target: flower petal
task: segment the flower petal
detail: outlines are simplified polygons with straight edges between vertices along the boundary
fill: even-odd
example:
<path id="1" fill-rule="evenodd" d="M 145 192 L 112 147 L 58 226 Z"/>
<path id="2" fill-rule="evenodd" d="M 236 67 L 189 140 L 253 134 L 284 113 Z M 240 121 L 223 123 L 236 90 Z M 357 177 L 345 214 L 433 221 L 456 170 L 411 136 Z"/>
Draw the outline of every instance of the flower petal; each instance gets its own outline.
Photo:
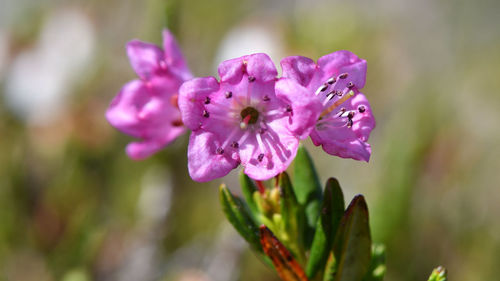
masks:
<path id="1" fill-rule="evenodd" d="M 117 95 L 113 99 L 109 107 L 106 112 L 106 117 L 109 123 L 121 131 L 131 135 L 135 135 L 135 130 L 132 128 L 137 124 L 138 120 L 137 115 L 140 109 L 148 102 L 149 94 L 142 81 L 138 80 L 134 80 L 126 84 Z"/>
<path id="2" fill-rule="evenodd" d="M 139 77 L 146 80 L 151 78 L 159 68 L 159 63 L 164 60 L 164 54 L 162 50 L 157 46 L 153 44 L 137 40 L 133 40 L 128 43 L 126 47 L 127 51 L 132 67 Z"/>
<path id="3" fill-rule="evenodd" d="M 287 104 L 291 105 L 293 113 L 287 125 L 290 130 L 301 139 L 307 138 L 309 135 L 320 115 L 323 107 L 320 101 L 313 93 L 296 82 L 292 79 L 282 78 L 275 85 L 277 97 L 283 100 Z"/>
<path id="4" fill-rule="evenodd" d="M 231 83 L 232 84 L 240 82 L 244 73 L 244 66 L 243 59 L 241 58 L 237 58 L 233 59 L 227 60 L 221 63 L 218 68 L 218 72 L 220 77 L 221 84 L 223 82 Z"/>
<path id="5" fill-rule="evenodd" d="M 368 162 L 370 158 L 371 152 L 371 146 L 367 143 L 360 140 L 353 140 L 349 142 L 333 141 L 327 143 L 323 143 L 322 147 L 323 147 L 324 151 L 332 155 L 338 156 L 344 158 L 350 158 L 355 160 L 359 160 Z"/>
<path id="6" fill-rule="evenodd" d="M 371 151 L 370 145 L 366 143 L 372 130 L 375 126 L 375 121 L 369 103 L 364 95 L 356 91 L 355 96 L 338 106 L 346 110 L 355 112 L 352 124 L 350 128 L 345 125 L 339 126 L 327 126 L 319 125 L 312 131 L 310 135 L 313 142 L 317 146 L 321 145 L 327 153 L 345 158 L 368 161 L 370 157 Z"/>
<path id="7" fill-rule="evenodd" d="M 139 142 L 132 142 L 127 145 L 126 150 L 127 154 L 131 159 L 138 160 L 142 160 L 146 158 L 163 149 L 167 145 L 176 138 L 172 138 L 172 134 L 177 136 L 185 132 L 185 127 L 177 127 L 167 131 L 165 136 L 161 137 L 157 136 L 154 138 L 149 139 Z"/>
<path id="8" fill-rule="evenodd" d="M 259 136 L 262 140 L 258 140 L 259 135 L 254 135 L 248 139 L 245 143 L 240 146 L 240 154 L 241 164 L 245 167 L 244 172 L 250 177 L 256 180 L 267 180 L 286 170 L 296 156 L 299 140 L 284 127 L 278 119 L 268 124 L 267 132 Z"/>
<path id="9" fill-rule="evenodd" d="M 184 83 L 179 90 L 179 99 L 178 103 L 182 116 L 182 120 L 185 125 L 192 130 L 197 130 L 202 122 L 204 106 L 203 107 L 203 102 L 210 93 L 218 91 L 220 85 L 214 77 L 204 77 L 202 78 L 195 78 Z"/>
<path id="10" fill-rule="evenodd" d="M 354 116 L 352 129 L 361 141 L 368 141 L 371 131 L 375 128 L 376 123 L 372 112 L 371 107 L 366 97 L 361 93 L 357 93 L 350 101 L 351 107 L 356 110 L 358 110 L 358 113 Z M 363 113 L 359 112 L 359 108 L 365 109 Z"/>
<path id="11" fill-rule="evenodd" d="M 255 78 L 261 82 L 268 82 L 276 79 L 277 71 L 272 61 L 267 54 L 258 53 L 225 61 L 220 64 L 218 70 L 221 82 L 233 84 L 240 82 L 243 77 L 243 74 L 247 74 Z"/>
<path id="12" fill-rule="evenodd" d="M 196 181 L 203 182 L 212 180 L 226 175 L 233 169 L 237 167 L 239 163 L 237 159 L 234 159 L 227 154 L 217 154 L 217 149 L 221 144 L 213 134 L 209 132 L 195 131 L 191 133 L 188 149 L 188 167 L 191 178 Z"/>
<path id="13" fill-rule="evenodd" d="M 273 62 L 267 54 L 261 53 L 256 53 L 242 58 L 246 61 L 246 70 L 249 76 L 253 76 L 260 82 L 266 82 L 270 81 L 275 80 L 278 74 L 275 66 Z"/>
<path id="14" fill-rule="evenodd" d="M 314 61 L 306 57 L 300 56 L 291 56 L 285 58 L 281 60 L 281 65 L 283 73 L 282 76 L 288 78 L 294 79 L 296 81 L 301 85 L 305 87 L 309 84 L 314 74 L 317 69 L 317 67 Z"/>
<path id="15" fill-rule="evenodd" d="M 181 118 L 179 110 L 172 103 L 172 99 L 176 93 L 175 90 L 178 86 L 178 82 L 162 78 L 155 78 L 147 82 L 136 80 L 132 81 L 125 85 L 120 92 L 113 100 L 106 113 L 106 117 L 110 124 L 119 130 L 134 137 L 142 139 L 143 142 L 129 144 L 127 151 L 130 157 L 134 159 L 142 159 L 159 150 L 171 142 L 185 131 L 185 127 L 180 123 Z"/>
<path id="16" fill-rule="evenodd" d="M 347 79 L 348 80 L 354 83 L 355 86 L 359 89 L 363 88 L 365 84 L 366 76 L 366 68 L 367 70 L 366 60 L 361 59 L 351 52 L 345 50 L 341 50 L 324 56 L 318 59 L 318 65 L 321 70 L 325 72 L 326 76 L 325 78 L 342 74 L 343 73 L 348 73 L 349 75 Z"/>
<path id="17" fill-rule="evenodd" d="M 165 56 L 166 63 L 170 67 L 170 71 L 176 73 L 181 79 L 186 80 L 191 79 L 192 75 L 190 71 L 187 66 L 185 59 L 178 44 L 178 43 L 173 35 L 168 29 L 163 29 L 163 45 Z"/>

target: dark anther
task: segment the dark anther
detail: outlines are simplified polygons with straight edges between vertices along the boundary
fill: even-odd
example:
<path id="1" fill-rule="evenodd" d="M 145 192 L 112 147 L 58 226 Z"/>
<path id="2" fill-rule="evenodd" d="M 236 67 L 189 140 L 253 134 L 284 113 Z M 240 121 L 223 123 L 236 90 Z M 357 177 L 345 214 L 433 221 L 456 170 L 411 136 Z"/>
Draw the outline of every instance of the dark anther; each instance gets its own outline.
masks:
<path id="1" fill-rule="evenodd" d="M 233 94 L 232 93 L 231 91 L 227 91 L 225 94 L 226 99 L 227 98 L 231 98 Z"/>
<path id="2" fill-rule="evenodd" d="M 266 129 L 264 128 L 259 128 L 258 133 L 260 134 L 264 134 L 266 131 Z"/>
<path id="3" fill-rule="evenodd" d="M 205 99 L 204 104 L 210 104 L 211 100 L 210 97 L 207 96 Z"/>
<path id="4" fill-rule="evenodd" d="M 337 96 L 341 97 L 343 94 L 341 90 L 337 90 L 336 93 Z"/>
<path id="5" fill-rule="evenodd" d="M 203 117 L 208 118 L 210 115 L 208 111 L 207 110 L 203 110 L 203 114 L 202 112 Z"/>
<path id="6" fill-rule="evenodd" d="M 322 90 L 322 92 L 326 90 L 328 88 L 328 84 L 326 83 L 322 85 L 320 89 L 321 92 Z"/>
<path id="7" fill-rule="evenodd" d="M 259 154 L 257 158 L 259 162 L 262 162 L 264 157 L 264 154 L 260 153 L 262 154 Z"/>
<path id="8" fill-rule="evenodd" d="M 353 126 L 353 120 L 351 119 L 350 118 L 347 122 L 347 127 L 350 128 Z"/>
<path id="9" fill-rule="evenodd" d="M 352 119 L 354 116 L 354 112 L 352 111 L 350 111 L 347 116 L 348 119 Z"/>
<path id="10" fill-rule="evenodd" d="M 349 82 L 346 87 L 349 89 L 352 89 L 354 87 L 354 83 L 353 82 Z"/>
<path id="11" fill-rule="evenodd" d="M 364 113 L 366 109 L 365 106 L 360 106 L 359 105 L 358 110 L 360 113 Z"/>
<path id="12" fill-rule="evenodd" d="M 216 151 L 216 153 L 220 155 L 224 153 L 224 149 L 222 147 L 218 147 Z"/>
<path id="13" fill-rule="evenodd" d="M 331 77 L 331 78 L 327 80 L 327 83 L 331 85 L 332 84 L 336 82 L 336 77 Z"/>
<path id="14" fill-rule="evenodd" d="M 348 77 L 348 73 L 343 73 L 338 76 L 340 79 L 344 79 Z"/>
<path id="15" fill-rule="evenodd" d="M 239 146 L 238 142 L 234 141 L 229 145 L 233 148 L 237 148 L 235 149 L 239 148 Z"/>
<path id="16" fill-rule="evenodd" d="M 263 101 L 269 101 L 270 100 L 269 96 L 266 95 L 263 97 Z"/>
<path id="17" fill-rule="evenodd" d="M 253 82 L 257 79 L 253 76 L 248 76 L 248 80 L 249 82 Z"/>
<path id="18" fill-rule="evenodd" d="M 286 108 L 286 112 L 292 112 L 292 108 L 291 105 L 287 105 Z"/>

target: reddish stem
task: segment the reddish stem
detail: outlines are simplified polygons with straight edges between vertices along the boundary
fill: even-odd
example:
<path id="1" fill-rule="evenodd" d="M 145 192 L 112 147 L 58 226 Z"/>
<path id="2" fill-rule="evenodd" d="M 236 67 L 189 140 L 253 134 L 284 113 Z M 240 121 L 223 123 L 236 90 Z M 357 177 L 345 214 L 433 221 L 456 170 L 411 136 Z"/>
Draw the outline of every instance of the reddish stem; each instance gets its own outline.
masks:
<path id="1" fill-rule="evenodd" d="M 258 180 L 256 181 L 259 192 L 263 195 L 265 194 L 266 187 L 265 187 L 263 182 L 262 181 L 258 181 Z"/>

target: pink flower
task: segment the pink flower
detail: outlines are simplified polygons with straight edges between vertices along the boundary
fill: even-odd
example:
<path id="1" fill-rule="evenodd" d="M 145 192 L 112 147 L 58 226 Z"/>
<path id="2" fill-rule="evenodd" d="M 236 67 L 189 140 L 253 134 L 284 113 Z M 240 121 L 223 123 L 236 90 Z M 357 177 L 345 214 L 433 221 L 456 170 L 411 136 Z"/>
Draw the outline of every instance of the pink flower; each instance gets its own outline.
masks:
<path id="1" fill-rule="evenodd" d="M 281 62 L 284 80 L 289 80 L 289 90 L 307 92 L 308 97 L 321 104 L 322 110 L 318 111 L 314 127 L 310 135 L 313 142 L 317 146 L 321 145 L 327 153 L 345 158 L 368 161 L 371 154 L 371 147 L 367 142 L 371 131 L 375 126 L 375 120 L 369 102 L 359 90 L 364 87 L 366 75 L 366 61 L 358 58 L 355 54 L 348 51 L 338 51 L 319 58 L 318 64 L 306 57 L 295 56 L 284 58 Z"/>
<path id="2" fill-rule="evenodd" d="M 297 97 L 297 93 L 282 93 L 275 91 L 277 71 L 273 63 L 266 54 L 254 54 L 222 62 L 219 67 L 220 83 L 213 77 L 198 78 L 185 82 L 180 88 L 179 103 L 184 124 L 193 131 L 191 135 L 188 150 L 188 166 L 191 177 L 198 181 L 208 181 L 226 175 L 241 163 L 245 168 L 245 173 L 256 180 L 266 180 L 285 170 L 296 155 L 300 137 L 307 137 L 311 128 L 308 124 L 314 124 L 316 113 L 320 109 L 317 104 L 308 99 Z M 285 81 L 281 87 L 289 87 Z"/>
<path id="3" fill-rule="evenodd" d="M 127 44 L 127 52 L 132 66 L 141 80 L 134 80 L 126 84 L 112 101 L 106 113 L 106 117 L 109 123 L 124 133 L 140 139 L 142 141 L 130 143 L 126 149 L 128 155 L 133 159 L 143 159 L 162 149 L 186 130 L 182 123 L 181 116 L 177 103 L 178 90 L 183 82 L 192 77 L 176 41 L 174 37 L 168 30 L 163 30 L 163 50 L 157 46 L 149 43 L 133 40 Z"/>

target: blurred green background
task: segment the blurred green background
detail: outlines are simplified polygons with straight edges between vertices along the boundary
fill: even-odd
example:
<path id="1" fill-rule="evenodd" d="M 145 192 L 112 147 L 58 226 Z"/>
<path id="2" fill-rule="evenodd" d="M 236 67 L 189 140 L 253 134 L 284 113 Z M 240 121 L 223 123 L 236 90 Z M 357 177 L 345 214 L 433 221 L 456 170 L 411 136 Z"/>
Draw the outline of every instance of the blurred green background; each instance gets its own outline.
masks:
<path id="1" fill-rule="evenodd" d="M 124 148 L 131 139 L 109 126 L 104 118 L 104 110 L 122 85 L 135 77 L 128 63 L 124 45 L 133 38 L 161 43 L 161 28 L 168 26 L 177 37 L 192 70 L 196 76 L 216 75 L 216 67 L 222 60 L 253 52 L 268 52 L 277 64 L 283 56 L 298 54 L 315 58 L 340 49 L 348 49 L 368 61 L 367 83 L 363 91 L 370 100 L 378 124 L 370 139 L 374 154 L 369 164 L 329 156 L 307 142 L 323 181 L 333 175 L 340 180 L 348 201 L 356 193 L 365 193 L 369 205 L 373 239 L 387 245 L 387 280 L 425 280 L 432 268 L 440 264 L 448 267 L 450 280 L 497 280 L 500 275 L 500 172 L 500 2 L 494 0 L 474 1 L 459 0 L 421 1 L 381 0 L 321 1 L 148 0 L 66 1 L 0 0 L 0 280 L 18 281 L 45 280 L 83 281 L 88 280 L 277 280 L 276 274 L 260 262 L 223 218 L 217 195 L 217 185 L 224 180 L 237 193 L 236 172 L 217 182 L 195 183 L 188 177 L 186 166 L 187 135 L 147 161 L 135 162 L 125 157 Z"/>

